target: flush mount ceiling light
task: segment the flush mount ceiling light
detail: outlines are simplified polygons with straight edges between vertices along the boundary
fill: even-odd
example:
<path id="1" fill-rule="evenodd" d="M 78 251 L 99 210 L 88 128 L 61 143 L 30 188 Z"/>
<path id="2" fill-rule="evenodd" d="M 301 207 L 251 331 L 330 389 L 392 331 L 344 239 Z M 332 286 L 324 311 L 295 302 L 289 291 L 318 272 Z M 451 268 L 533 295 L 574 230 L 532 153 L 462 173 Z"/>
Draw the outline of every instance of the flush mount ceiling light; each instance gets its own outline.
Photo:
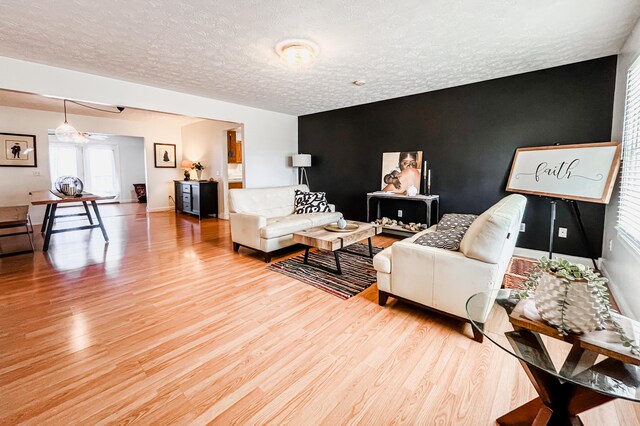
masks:
<path id="1" fill-rule="evenodd" d="M 283 61 L 289 64 L 296 65 L 305 65 L 311 63 L 319 53 L 319 49 L 318 45 L 310 41 L 301 39 L 288 39 L 280 42 L 276 45 L 275 50 Z"/>

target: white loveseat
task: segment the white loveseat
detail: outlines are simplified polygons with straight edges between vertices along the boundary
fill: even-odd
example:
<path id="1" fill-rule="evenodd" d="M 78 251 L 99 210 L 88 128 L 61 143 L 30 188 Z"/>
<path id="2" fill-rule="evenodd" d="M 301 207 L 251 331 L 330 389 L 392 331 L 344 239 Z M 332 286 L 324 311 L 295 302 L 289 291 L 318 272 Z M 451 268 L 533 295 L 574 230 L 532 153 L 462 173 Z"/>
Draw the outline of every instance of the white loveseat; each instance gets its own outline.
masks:
<path id="1" fill-rule="evenodd" d="M 293 240 L 293 233 L 317 226 L 325 225 L 339 220 L 342 214 L 335 211 L 335 207 L 330 204 L 331 212 L 298 214 L 294 214 L 295 190 L 310 191 L 306 185 L 291 186 L 250 189 L 231 189 L 229 192 L 231 232 L 234 250 L 238 251 L 240 246 L 251 248 L 262 252 L 265 258 L 265 262 L 269 262 L 273 251 L 295 244 Z"/>
<path id="2" fill-rule="evenodd" d="M 454 251 L 415 244 L 415 240 L 426 233 L 435 231 L 436 225 L 409 238 L 395 243 L 375 256 L 373 263 L 377 273 L 377 280 L 379 304 L 384 307 L 389 296 L 408 301 L 466 320 L 466 301 L 473 295 L 479 292 L 500 288 L 503 276 L 514 250 L 526 204 L 526 197 L 514 194 L 507 196 L 479 216 L 471 225 L 461 241 L 459 251 Z M 475 340 L 482 341 L 482 335 L 473 327 Z M 486 316 L 493 301 L 488 299 Z"/>

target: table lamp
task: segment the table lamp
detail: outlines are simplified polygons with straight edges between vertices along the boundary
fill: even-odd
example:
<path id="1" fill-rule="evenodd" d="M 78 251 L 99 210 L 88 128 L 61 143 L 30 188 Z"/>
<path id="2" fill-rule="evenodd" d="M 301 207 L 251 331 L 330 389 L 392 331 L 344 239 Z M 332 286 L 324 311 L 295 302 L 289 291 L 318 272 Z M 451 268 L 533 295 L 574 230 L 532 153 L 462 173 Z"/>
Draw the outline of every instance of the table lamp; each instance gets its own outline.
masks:
<path id="1" fill-rule="evenodd" d="M 192 162 L 188 160 L 182 160 L 181 163 L 181 168 L 184 169 L 184 180 L 189 182 L 190 178 L 190 174 L 189 170 L 193 168 L 193 162 Z"/>

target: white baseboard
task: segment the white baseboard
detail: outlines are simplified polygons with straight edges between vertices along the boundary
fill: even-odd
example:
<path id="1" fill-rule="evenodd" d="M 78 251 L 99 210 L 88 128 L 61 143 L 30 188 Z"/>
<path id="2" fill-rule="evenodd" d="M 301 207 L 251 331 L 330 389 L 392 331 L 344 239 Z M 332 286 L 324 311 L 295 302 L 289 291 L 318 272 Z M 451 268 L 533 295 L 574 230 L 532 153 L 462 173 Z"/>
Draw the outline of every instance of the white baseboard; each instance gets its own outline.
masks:
<path id="1" fill-rule="evenodd" d="M 530 249 L 524 248 L 516 247 L 514 251 L 514 255 L 518 256 L 538 259 L 542 257 L 548 257 L 548 252 L 544 251 Z M 553 253 L 554 258 L 562 258 L 570 262 L 583 264 L 592 267 L 593 265 L 591 259 L 587 258 L 569 255 L 558 253 Z M 602 257 L 596 260 L 599 269 L 602 267 Z"/>
<path id="2" fill-rule="evenodd" d="M 149 213 L 162 212 L 171 211 L 176 210 L 174 209 L 176 208 L 167 206 L 165 207 L 147 208 L 147 210 Z"/>

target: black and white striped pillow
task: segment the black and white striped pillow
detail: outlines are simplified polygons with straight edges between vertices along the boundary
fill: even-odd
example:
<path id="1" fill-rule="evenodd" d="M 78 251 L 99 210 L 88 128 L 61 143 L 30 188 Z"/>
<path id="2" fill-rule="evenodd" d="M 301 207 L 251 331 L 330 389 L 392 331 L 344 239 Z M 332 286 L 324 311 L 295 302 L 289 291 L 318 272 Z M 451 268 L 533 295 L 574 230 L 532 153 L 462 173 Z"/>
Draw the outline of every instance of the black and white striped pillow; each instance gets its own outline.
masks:
<path id="1" fill-rule="evenodd" d="M 325 192 L 307 192 L 296 190 L 295 193 L 295 198 L 294 213 L 297 214 L 312 213 L 327 212 L 331 211 L 327 201 Z"/>
<path id="2" fill-rule="evenodd" d="M 455 228 L 447 230 L 430 232 L 418 238 L 413 243 L 418 244 L 425 246 L 433 247 L 455 251 L 459 249 L 461 241 L 464 235 L 466 230 L 459 228 Z"/>

